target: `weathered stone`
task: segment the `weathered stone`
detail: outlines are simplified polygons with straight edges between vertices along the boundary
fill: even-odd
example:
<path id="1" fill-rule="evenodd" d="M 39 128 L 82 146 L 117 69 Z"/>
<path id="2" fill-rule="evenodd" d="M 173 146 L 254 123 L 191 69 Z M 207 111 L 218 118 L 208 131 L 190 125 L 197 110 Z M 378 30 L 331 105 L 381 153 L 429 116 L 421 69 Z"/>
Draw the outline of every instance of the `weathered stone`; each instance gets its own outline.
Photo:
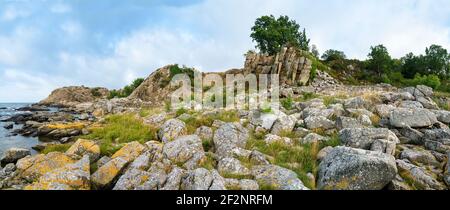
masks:
<path id="1" fill-rule="evenodd" d="M 436 160 L 435 156 L 430 152 L 419 147 L 412 147 L 411 149 L 407 148 L 403 150 L 400 154 L 400 159 L 406 159 L 413 163 L 417 165 L 427 166 L 431 166 L 440 167 L 440 163 Z"/>
<path id="2" fill-rule="evenodd" d="M 129 161 L 128 161 L 121 157 L 116 157 L 99 168 L 98 169 L 95 173 L 91 175 L 91 180 L 96 189 L 104 189 L 110 187 L 114 182 L 122 173 L 126 166 Z"/>
<path id="3" fill-rule="evenodd" d="M 367 105 L 368 104 L 363 98 L 359 97 L 355 97 L 355 98 L 346 99 L 344 102 L 344 108 L 347 109 L 364 109 Z"/>
<path id="4" fill-rule="evenodd" d="M 450 151 L 450 129 L 434 129 L 432 130 L 425 130 L 423 138 L 425 149 L 436 151 L 444 154 Z"/>
<path id="5" fill-rule="evenodd" d="M 210 188 L 209 186 L 209 190 L 226 190 L 225 183 L 225 178 L 222 177 L 217 170 L 212 170 L 211 173 L 213 179 Z"/>
<path id="6" fill-rule="evenodd" d="M 204 126 L 200 126 L 202 127 L 197 128 L 195 134 L 201 138 L 201 139 L 206 140 L 211 140 L 213 137 L 213 131 L 210 127 Z"/>
<path id="7" fill-rule="evenodd" d="M 169 159 L 174 163 L 178 164 L 182 164 L 185 168 L 190 169 L 195 169 L 198 165 L 205 157 L 202 144 L 202 140 L 196 135 L 192 135 L 186 136 L 179 137 L 172 141 L 165 144 L 163 148 L 163 152 L 167 157 Z"/>
<path id="8" fill-rule="evenodd" d="M 295 117 L 291 116 L 282 116 L 276 120 L 272 127 L 271 134 L 278 135 L 280 135 L 284 133 L 293 131 L 296 121 Z"/>
<path id="9" fill-rule="evenodd" d="M 224 158 L 218 161 L 217 170 L 218 170 L 220 174 L 226 175 L 241 176 L 248 176 L 252 173 L 251 172 L 248 168 L 243 165 L 242 165 L 240 161 L 234 158 Z"/>
<path id="10" fill-rule="evenodd" d="M 171 119 L 167 121 L 166 121 L 160 128 L 158 132 L 158 137 L 162 142 L 166 143 L 173 140 L 179 136 L 186 135 L 186 126 L 184 122 L 180 120 L 176 119 Z"/>
<path id="11" fill-rule="evenodd" d="M 100 147 L 94 142 L 90 140 L 80 139 L 78 139 L 66 152 L 66 154 L 70 155 L 74 155 L 82 157 L 82 156 L 87 155 L 90 157 L 90 161 L 93 162 L 97 160 L 99 158 L 100 154 Z"/>
<path id="12" fill-rule="evenodd" d="M 231 179 L 227 178 L 229 179 L 225 179 L 225 185 L 226 189 L 231 190 L 258 190 L 259 188 L 259 186 L 257 182 L 253 180 L 247 179 L 239 179 L 241 180 L 235 179 Z"/>
<path id="13" fill-rule="evenodd" d="M 399 105 L 397 106 L 400 108 L 419 109 L 425 108 L 424 107 L 420 102 L 416 101 L 411 101 L 407 100 L 409 101 L 401 101 Z"/>
<path id="14" fill-rule="evenodd" d="M 301 138 L 301 143 L 305 144 L 316 143 L 324 142 L 328 140 L 328 138 L 322 136 L 315 133 L 311 133 L 309 134 L 302 139 Z"/>
<path id="15" fill-rule="evenodd" d="M 440 110 L 434 110 L 436 111 L 432 111 L 436 114 L 438 120 L 443 123 L 450 124 L 450 111 Z"/>
<path id="16" fill-rule="evenodd" d="M 390 114 L 394 109 L 395 111 L 396 107 L 392 105 L 380 104 L 375 106 L 376 113 L 382 118 L 386 119 L 390 117 Z"/>
<path id="17" fill-rule="evenodd" d="M 20 159 L 32 154 L 31 153 L 30 150 L 22 148 L 11 148 L 4 152 L 4 153 L 1 159 L 0 158 L 0 163 L 3 165 L 5 165 L 9 163 L 15 163 Z"/>
<path id="18" fill-rule="evenodd" d="M 97 167 L 99 168 L 104 165 L 111 160 L 112 160 L 111 158 L 107 156 L 104 156 L 100 158 L 97 162 Z"/>
<path id="19" fill-rule="evenodd" d="M 408 141 L 404 143 L 410 143 L 414 144 L 421 145 L 424 143 L 423 140 L 423 136 L 424 134 L 419 131 L 414 129 L 410 127 L 405 127 L 399 130 L 401 135 L 404 136 L 407 140 Z"/>
<path id="20" fill-rule="evenodd" d="M 361 124 L 357 119 L 348 117 L 341 116 L 336 119 L 336 128 L 339 130 L 341 130 L 345 128 L 360 128 L 365 127 L 361 125 Z"/>
<path id="21" fill-rule="evenodd" d="M 446 186 L 450 186 L 450 152 L 448 152 L 447 155 L 447 163 L 445 167 L 444 176 L 444 182 L 448 185 Z"/>
<path id="22" fill-rule="evenodd" d="M 114 190 L 132 190 L 141 185 L 145 183 L 151 177 L 151 173 L 138 169 L 134 168 L 130 168 L 132 169 L 127 170 L 118 180 L 113 189 Z"/>
<path id="23" fill-rule="evenodd" d="M 50 171 L 40 177 L 38 181 L 24 188 L 27 190 L 90 190 L 90 157 L 86 154 L 82 159 L 77 162 L 73 164 L 68 164 L 63 167 Z"/>
<path id="24" fill-rule="evenodd" d="M 259 185 L 262 186 L 267 187 L 271 189 L 284 190 L 308 190 L 308 188 L 303 185 L 302 181 L 298 178 L 296 173 L 288 169 L 279 166 L 273 165 L 261 165 L 252 167 L 252 173 Z"/>
<path id="25" fill-rule="evenodd" d="M 52 152 L 45 155 L 41 154 L 34 156 L 28 156 L 19 160 L 16 165 L 18 170 L 22 173 L 20 176 L 28 180 L 32 181 L 36 180 L 43 175 L 49 172 L 54 170 L 65 166 L 65 165 L 77 162 L 69 156 L 65 154 L 58 152 Z"/>
<path id="26" fill-rule="evenodd" d="M 208 190 L 213 180 L 213 176 L 211 174 L 207 169 L 201 168 L 197 168 L 197 169 L 189 171 L 183 176 L 181 185 L 180 189 L 183 190 Z"/>
<path id="27" fill-rule="evenodd" d="M 422 168 L 416 166 L 403 160 L 397 160 L 396 162 L 398 167 L 399 173 L 403 178 L 407 178 L 412 184 L 415 188 L 423 190 L 442 190 L 446 189 L 445 185 L 444 185 L 436 180 L 431 173 Z"/>
<path id="28" fill-rule="evenodd" d="M 146 148 L 146 147 L 136 141 L 125 144 L 120 150 L 119 150 L 110 157 L 113 159 L 119 157 L 123 159 L 128 162 L 130 162 L 132 161 L 140 155 Z"/>
<path id="29" fill-rule="evenodd" d="M 267 160 L 266 155 L 256 150 L 253 150 L 250 155 L 249 159 L 252 164 L 257 165 L 266 165 L 271 163 Z"/>
<path id="30" fill-rule="evenodd" d="M 333 147 L 329 146 L 328 146 L 326 147 L 325 147 L 318 152 L 316 157 L 318 161 L 322 161 L 328 154 L 331 150 L 332 152 Z"/>
<path id="31" fill-rule="evenodd" d="M 358 190 L 378 190 L 382 189 L 395 177 L 397 170 L 394 157 L 383 153 L 370 151 L 365 150 L 339 146 L 334 148 L 328 154 L 322 161 L 319 166 L 318 179 L 318 189 L 323 189 Z"/>
<path id="32" fill-rule="evenodd" d="M 431 98 L 427 97 L 419 97 L 416 99 L 424 108 L 429 109 L 438 110 L 439 108 L 439 107 Z"/>
<path id="33" fill-rule="evenodd" d="M 266 143 L 267 144 L 280 143 L 288 145 L 292 145 L 293 143 L 291 139 L 290 138 L 277 136 L 278 135 L 267 134 L 264 140 Z"/>
<path id="34" fill-rule="evenodd" d="M 339 131 L 339 136 L 342 143 L 347 146 L 355 148 L 359 148 L 369 150 L 373 149 L 377 150 L 380 149 L 380 144 L 382 145 L 381 148 L 384 149 L 382 152 L 393 155 L 395 151 L 395 145 L 400 141 L 393 132 L 388 129 L 384 128 L 347 128 Z M 378 145 L 373 145 L 375 141 Z M 383 141 L 377 141 L 381 139 Z"/>
<path id="35" fill-rule="evenodd" d="M 426 109 L 410 109 L 398 108 L 400 109 L 393 110 L 390 115 L 390 124 L 395 127 L 402 128 L 406 127 L 417 128 L 427 127 L 431 126 L 437 122 L 437 120 L 436 115 L 432 112 Z"/>
<path id="36" fill-rule="evenodd" d="M 332 121 L 323 116 L 309 116 L 311 117 L 307 117 L 304 121 L 305 121 L 306 128 L 311 129 L 322 129 L 326 130 L 331 129 L 335 127 L 335 123 Z"/>
<path id="37" fill-rule="evenodd" d="M 149 116 L 143 119 L 144 124 L 157 127 L 160 127 L 163 123 L 166 118 L 167 114 L 165 112 L 158 114 Z"/>
<path id="38" fill-rule="evenodd" d="M 186 171 L 178 167 L 174 167 L 168 175 L 167 178 L 167 180 L 162 190 L 179 190 L 180 188 L 182 178 L 185 172 Z"/>
<path id="39" fill-rule="evenodd" d="M 165 165 L 165 164 L 160 165 L 158 164 L 153 164 L 151 168 L 148 170 L 149 176 L 143 178 L 147 178 L 147 180 L 140 185 L 136 187 L 135 186 L 135 190 L 157 190 L 162 188 L 167 179 L 167 175 L 164 169 Z"/>
<path id="40" fill-rule="evenodd" d="M 216 154 L 220 157 L 227 157 L 231 155 L 234 148 L 245 148 L 249 135 L 248 131 L 241 125 L 237 123 L 226 123 L 220 127 L 216 130 L 213 138 L 216 151 Z"/>

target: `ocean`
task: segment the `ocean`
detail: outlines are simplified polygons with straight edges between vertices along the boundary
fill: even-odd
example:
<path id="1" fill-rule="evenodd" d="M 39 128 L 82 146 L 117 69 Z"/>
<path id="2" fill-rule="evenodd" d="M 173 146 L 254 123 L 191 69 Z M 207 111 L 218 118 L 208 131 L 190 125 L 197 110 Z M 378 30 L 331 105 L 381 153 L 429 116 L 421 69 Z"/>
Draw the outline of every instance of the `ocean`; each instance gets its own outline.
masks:
<path id="1" fill-rule="evenodd" d="M 14 136 L 11 136 L 11 131 L 15 129 L 20 128 L 21 125 L 14 125 L 15 128 L 8 130 L 3 127 L 11 122 L 0 122 L 0 156 L 2 156 L 4 152 L 10 148 L 17 147 L 23 148 L 30 149 L 32 154 L 36 154 L 37 152 L 30 148 L 39 143 L 38 137 L 26 137 L 18 135 Z M 11 116 L 21 112 L 14 109 L 30 105 L 29 103 L 0 103 L 0 119 L 5 119 Z"/>

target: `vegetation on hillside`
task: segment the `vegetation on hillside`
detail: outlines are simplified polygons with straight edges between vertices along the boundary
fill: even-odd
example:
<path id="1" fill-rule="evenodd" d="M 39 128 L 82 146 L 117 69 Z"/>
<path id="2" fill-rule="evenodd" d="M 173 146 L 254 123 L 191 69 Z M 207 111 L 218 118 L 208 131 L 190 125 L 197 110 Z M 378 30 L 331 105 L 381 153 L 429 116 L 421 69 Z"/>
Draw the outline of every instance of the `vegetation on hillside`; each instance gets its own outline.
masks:
<path id="1" fill-rule="evenodd" d="M 136 78 L 130 85 L 126 85 L 123 89 L 115 90 L 111 90 L 109 95 L 108 97 L 109 99 L 116 98 L 121 98 L 128 97 L 136 88 L 140 86 L 143 81 L 144 83 L 144 78 Z"/>

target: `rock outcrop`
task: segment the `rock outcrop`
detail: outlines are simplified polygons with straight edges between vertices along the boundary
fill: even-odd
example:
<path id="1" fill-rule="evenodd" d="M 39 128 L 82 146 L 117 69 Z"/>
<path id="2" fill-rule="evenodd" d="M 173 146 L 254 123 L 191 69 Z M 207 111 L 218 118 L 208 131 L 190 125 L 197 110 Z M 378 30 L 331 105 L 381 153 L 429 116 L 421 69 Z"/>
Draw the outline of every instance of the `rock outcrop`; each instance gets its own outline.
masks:
<path id="1" fill-rule="evenodd" d="M 53 106 L 57 106 L 72 107 L 81 103 L 93 102 L 99 99 L 103 99 L 108 98 L 109 90 L 105 88 L 90 88 L 82 86 L 73 86 L 67 87 L 59 88 L 55 90 L 45 99 L 39 102 L 40 105 Z"/>

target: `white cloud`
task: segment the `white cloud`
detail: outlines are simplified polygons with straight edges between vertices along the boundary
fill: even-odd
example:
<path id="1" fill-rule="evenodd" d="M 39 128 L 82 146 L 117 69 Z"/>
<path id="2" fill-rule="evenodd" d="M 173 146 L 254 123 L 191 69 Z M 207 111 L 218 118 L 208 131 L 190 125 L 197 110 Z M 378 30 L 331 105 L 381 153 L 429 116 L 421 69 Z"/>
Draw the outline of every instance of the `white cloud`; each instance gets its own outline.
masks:
<path id="1" fill-rule="evenodd" d="M 0 17 L 0 20 L 7 21 L 12 21 L 19 18 L 24 18 L 29 16 L 30 14 L 29 10 L 28 12 L 24 7 L 19 7 L 11 5 L 7 5 L 6 7 L 5 5 L 3 12 Z"/>
<path id="2" fill-rule="evenodd" d="M 51 12 L 61 14 L 71 12 L 72 8 L 68 5 L 63 3 L 59 3 L 52 5 L 50 8 L 50 10 Z"/>

